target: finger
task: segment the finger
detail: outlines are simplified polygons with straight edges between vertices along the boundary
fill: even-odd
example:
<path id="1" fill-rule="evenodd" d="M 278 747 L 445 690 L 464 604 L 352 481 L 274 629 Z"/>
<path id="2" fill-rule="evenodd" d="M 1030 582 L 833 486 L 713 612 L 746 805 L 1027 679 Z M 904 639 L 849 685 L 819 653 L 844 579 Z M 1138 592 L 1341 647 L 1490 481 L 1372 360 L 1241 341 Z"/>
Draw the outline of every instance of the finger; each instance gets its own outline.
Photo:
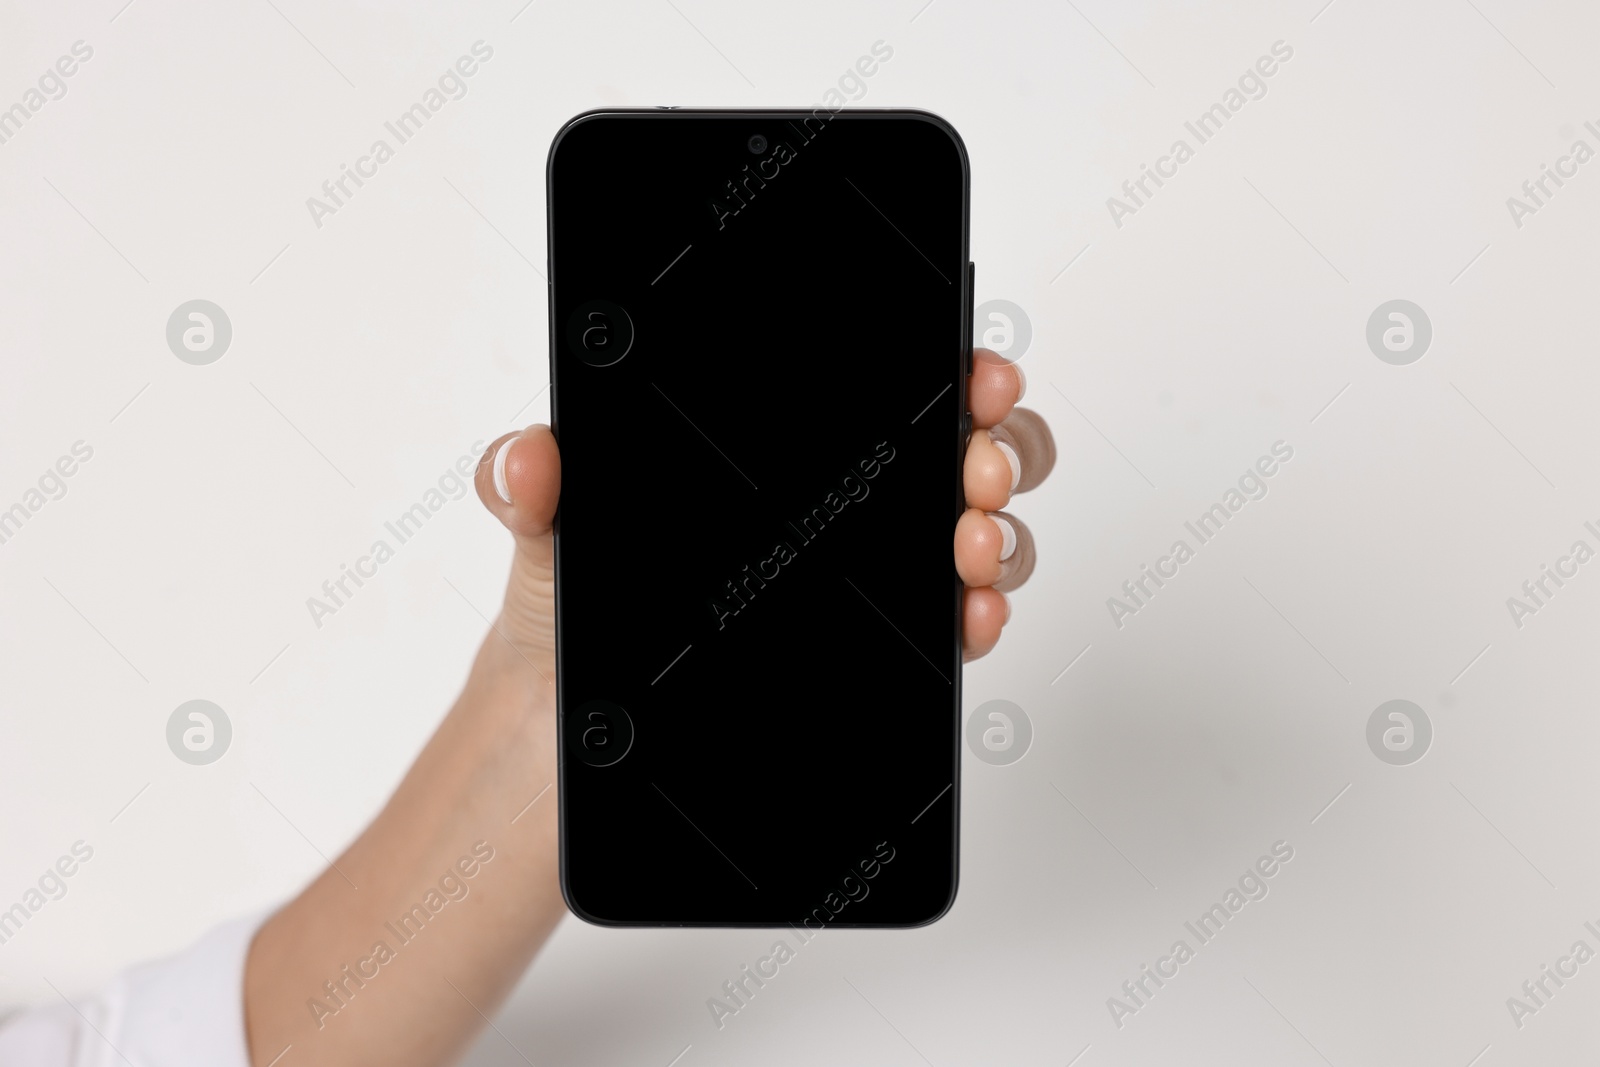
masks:
<path id="1" fill-rule="evenodd" d="M 519 539 L 537 538 L 550 532 L 560 490 L 560 459 L 557 444 L 548 426 L 536 424 L 519 433 L 510 433 L 498 439 L 486 450 L 475 475 L 475 486 L 484 505 Z"/>
<path id="2" fill-rule="evenodd" d="M 1023 473 L 1021 458 L 1009 438 L 996 430 L 979 429 L 974 431 L 968 444 L 963 471 L 963 487 L 968 505 L 985 511 L 996 511 L 1006 506 L 1013 490 L 1019 483 Z"/>
<path id="3" fill-rule="evenodd" d="M 988 511 L 996 511 L 1006 506 L 1012 495 L 1033 488 L 1042 482 L 1054 464 L 1056 455 L 1053 438 L 1042 418 L 1030 410 L 1018 408 L 998 426 L 976 430 L 972 433 L 964 463 L 964 489 L 969 505 Z"/>
<path id="4" fill-rule="evenodd" d="M 999 424 L 1008 416 L 1025 391 L 1025 382 L 1020 368 L 992 351 L 980 348 L 974 350 L 974 368 L 969 385 L 969 407 L 976 427 L 989 427 Z"/>
<path id="5" fill-rule="evenodd" d="M 963 621 L 962 634 L 963 660 L 969 662 L 981 657 L 991 651 L 1000 638 L 1002 628 L 1010 616 L 1010 605 L 1005 596 L 991 588 L 975 588 L 965 590 L 963 602 Z"/>
<path id="6" fill-rule="evenodd" d="M 964 584 L 973 588 L 992 586 L 999 592 L 1010 592 L 1026 581 L 1035 566 L 1035 547 L 1031 531 L 1015 517 L 1006 512 L 986 513 L 976 508 L 969 508 L 958 521 L 954 541 L 956 568 Z"/>

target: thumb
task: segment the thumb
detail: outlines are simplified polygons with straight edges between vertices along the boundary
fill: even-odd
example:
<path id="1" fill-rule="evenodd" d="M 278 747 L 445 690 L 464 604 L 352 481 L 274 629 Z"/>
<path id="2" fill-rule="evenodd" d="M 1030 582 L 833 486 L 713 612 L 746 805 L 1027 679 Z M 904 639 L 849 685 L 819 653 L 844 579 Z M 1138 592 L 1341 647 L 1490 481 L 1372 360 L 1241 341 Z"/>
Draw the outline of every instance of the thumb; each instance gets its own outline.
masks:
<path id="1" fill-rule="evenodd" d="M 560 457 L 556 440 L 547 425 L 534 425 L 519 433 L 506 434 L 491 444 L 477 470 L 474 482 L 483 505 L 514 535 L 516 547 L 500 616 L 493 628 L 547 684 L 554 676 L 554 551 L 552 526 L 560 491 Z"/>
<path id="2" fill-rule="evenodd" d="M 475 486 L 482 502 L 517 538 L 519 550 L 530 547 L 529 542 L 548 537 L 559 497 L 560 481 L 559 451 L 551 430 L 543 424 L 536 424 L 520 432 L 514 432 L 497 439 L 486 451 L 476 473 Z"/>

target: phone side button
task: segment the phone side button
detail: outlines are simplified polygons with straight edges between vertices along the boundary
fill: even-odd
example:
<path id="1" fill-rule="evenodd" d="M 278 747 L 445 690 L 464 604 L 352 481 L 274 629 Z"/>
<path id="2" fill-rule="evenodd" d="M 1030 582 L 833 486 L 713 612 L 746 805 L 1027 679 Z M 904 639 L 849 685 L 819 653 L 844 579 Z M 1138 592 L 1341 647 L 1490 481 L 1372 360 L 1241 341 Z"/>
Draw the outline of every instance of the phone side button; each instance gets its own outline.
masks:
<path id="1" fill-rule="evenodd" d="M 967 305 L 969 327 L 966 342 L 966 374 L 969 378 L 974 373 L 974 360 L 972 335 L 975 330 L 975 262 L 969 261 Z"/>

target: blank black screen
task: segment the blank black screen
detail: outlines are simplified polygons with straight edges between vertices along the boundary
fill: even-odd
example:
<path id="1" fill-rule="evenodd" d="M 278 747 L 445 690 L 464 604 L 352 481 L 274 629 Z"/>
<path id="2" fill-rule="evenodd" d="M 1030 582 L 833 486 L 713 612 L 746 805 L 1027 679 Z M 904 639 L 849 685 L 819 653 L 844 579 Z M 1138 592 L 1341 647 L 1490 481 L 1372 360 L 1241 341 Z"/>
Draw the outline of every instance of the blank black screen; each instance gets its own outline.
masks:
<path id="1" fill-rule="evenodd" d="M 955 897 L 959 784 L 960 590 L 951 552 L 959 512 L 970 333 L 966 157 L 958 136 L 942 121 L 918 112 L 655 112 L 591 113 L 566 126 L 552 147 L 548 171 L 553 425 L 562 453 L 562 491 L 556 530 L 563 887 L 575 913 L 600 924 L 911 926 L 939 917 Z"/>

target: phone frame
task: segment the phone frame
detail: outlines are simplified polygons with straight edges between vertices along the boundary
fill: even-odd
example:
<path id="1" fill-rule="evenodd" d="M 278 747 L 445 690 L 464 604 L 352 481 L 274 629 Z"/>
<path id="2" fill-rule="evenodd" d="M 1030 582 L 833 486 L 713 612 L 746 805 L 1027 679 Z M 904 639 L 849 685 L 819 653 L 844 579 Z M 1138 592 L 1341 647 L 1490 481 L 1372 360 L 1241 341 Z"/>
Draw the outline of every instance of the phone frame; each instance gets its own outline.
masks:
<path id="1" fill-rule="evenodd" d="M 549 335 L 550 428 L 559 446 L 557 354 L 562 341 L 555 305 L 556 271 L 553 254 L 555 209 L 552 176 L 556 153 L 568 133 L 587 122 L 607 118 L 675 120 L 681 118 L 798 120 L 822 113 L 859 119 L 914 119 L 934 125 L 949 137 L 958 152 L 961 168 L 960 242 L 962 262 L 960 332 L 957 342 L 960 372 L 956 382 L 959 412 L 951 532 L 966 509 L 963 475 L 965 455 L 972 430 L 968 385 L 974 368 L 973 341 L 975 266 L 971 259 L 970 226 L 971 163 L 964 142 L 952 124 L 934 112 L 913 108 L 711 108 L 660 106 L 590 109 L 565 121 L 552 140 L 546 163 L 546 298 Z M 566 730 L 567 700 L 561 666 L 564 641 L 561 521 L 559 502 L 552 524 L 554 589 L 557 741 L 558 879 L 564 901 L 575 916 L 592 925 L 614 928 L 736 928 L 779 929 L 784 925 L 769 922 L 618 920 L 593 916 L 576 903 L 569 885 Z M 965 587 L 951 562 L 951 578 L 954 586 L 952 712 L 950 739 L 955 771 L 950 790 L 955 809 L 949 846 L 951 891 L 938 913 L 914 923 L 841 923 L 836 929 L 913 929 L 933 924 L 949 913 L 959 895 L 963 660 L 961 635 Z"/>

